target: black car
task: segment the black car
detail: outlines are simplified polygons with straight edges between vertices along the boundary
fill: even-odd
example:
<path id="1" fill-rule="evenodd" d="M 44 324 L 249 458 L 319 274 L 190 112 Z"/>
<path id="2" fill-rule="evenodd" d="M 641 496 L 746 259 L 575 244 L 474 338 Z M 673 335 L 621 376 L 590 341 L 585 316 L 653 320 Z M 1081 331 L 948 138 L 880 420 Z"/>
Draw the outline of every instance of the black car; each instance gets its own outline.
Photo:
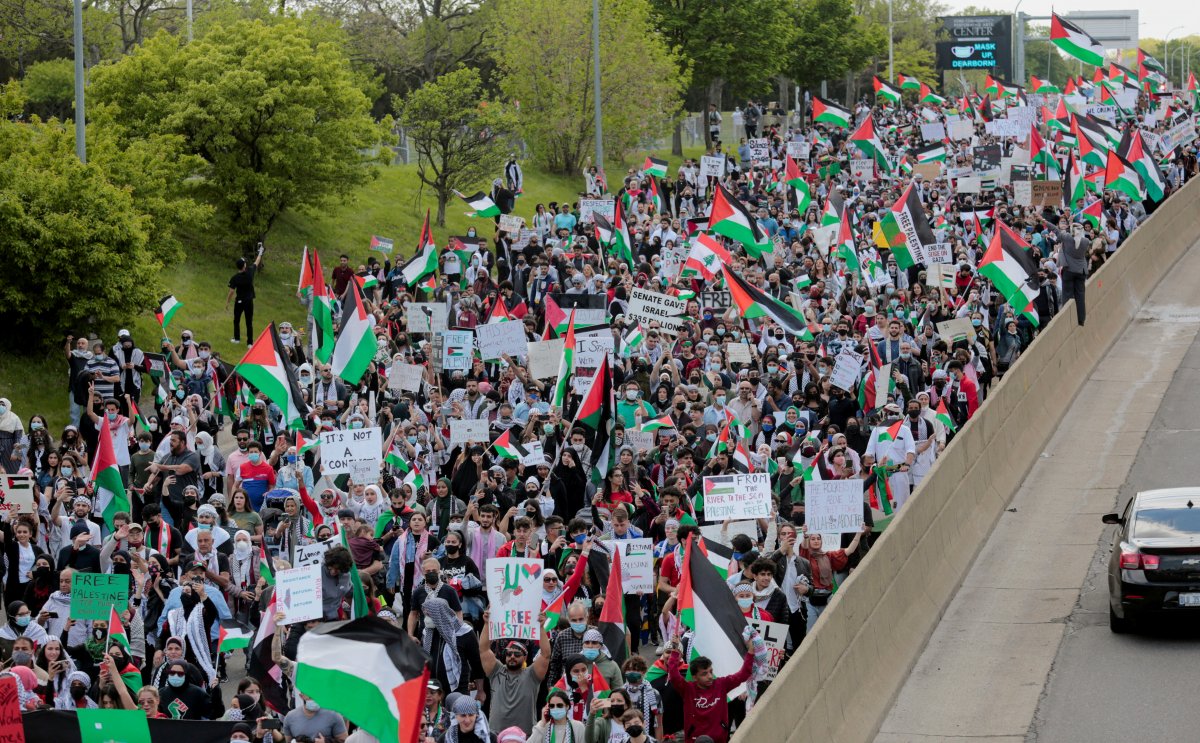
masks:
<path id="1" fill-rule="evenodd" d="M 1112 513 L 1102 517 L 1103 523 L 1119 525 L 1111 549 L 1108 578 L 1110 593 L 1110 628 L 1115 634 L 1134 630 L 1139 620 L 1149 616 L 1193 615 L 1200 618 L 1200 488 L 1190 487 L 1144 491 L 1134 495 L 1122 514 Z"/>

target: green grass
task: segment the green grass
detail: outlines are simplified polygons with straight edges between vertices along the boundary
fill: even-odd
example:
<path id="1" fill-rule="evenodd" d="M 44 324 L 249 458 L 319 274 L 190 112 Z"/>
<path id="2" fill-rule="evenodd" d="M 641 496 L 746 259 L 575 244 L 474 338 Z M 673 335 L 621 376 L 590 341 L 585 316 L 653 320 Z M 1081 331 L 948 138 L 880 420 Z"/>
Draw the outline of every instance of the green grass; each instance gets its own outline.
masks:
<path id="1" fill-rule="evenodd" d="M 335 204 L 319 212 L 287 212 L 278 219 L 266 241 L 265 267 L 256 279 L 254 331 L 259 333 L 268 321 L 290 321 L 298 328 L 304 327 L 305 312 L 295 297 L 300 257 L 305 244 L 318 250 L 327 273 L 337 262 L 337 256 L 345 252 L 355 266 L 378 254 L 367 250 L 372 233 L 394 239 L 397 253 L 406 258 L 413 254 L 427 205 L 436 214 L 436 200 L 429 189 L 421 190 L 415 165 L 384 167 L 379 178 L 356 192 L 346 203 Z M 163 270 L 163 286 L 184 304 L 168 327 L 168 336 L 177 343 L 182 329 L 191 329 L 198 340 L 207 340 L 226 362 L 237 363 L 247 345 L 232 345 L 232 311 L 224 308 L 228 280 L 234 272 L 235 248 L 206 234 L 185 239 L 187 256 L 182 262 Z M 29 356 L 0 353 L 0 396 L 11 399 L 14 411 L 25 421 L 33 414 L 45 415 L 56 434 L 67 421 L 66 363 L 61 349 Z M 531 221 L 536 203 L 575 201 L 583 184 L 582 175 L 564 176 L 548 174 L 526 164 L 524 195 L 518 199 L 515 213 Z M 446 206 L 446 228 L 433 228 L 437 245 L 445 245 L 446 236 L 463 234 L 473 222 L 481 236 L 491 237 L 491 221 L 467 218 L 467 205 L 457 198 Z M 162 332 L 150 310 L 126 324 L 142 350 L 157 351 Z M 664 149 L 653 153 L 676 166 L 682 161 Z M 618 182 L 625 169 L 610 168 L 609 179 Z M 701 148 L 685 148 L 686 157 L 700 157 Z M 144 390 L 143 400 L 152 399 L 152 391 Z M 110 347 L 116 338 L 104 337 Z"/>

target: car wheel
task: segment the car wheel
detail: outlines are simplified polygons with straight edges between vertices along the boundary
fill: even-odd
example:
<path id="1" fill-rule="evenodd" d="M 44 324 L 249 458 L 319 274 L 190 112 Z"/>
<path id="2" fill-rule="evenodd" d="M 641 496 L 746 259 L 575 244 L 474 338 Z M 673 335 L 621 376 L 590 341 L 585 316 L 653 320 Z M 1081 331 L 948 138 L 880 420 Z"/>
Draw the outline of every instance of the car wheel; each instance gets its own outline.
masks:
<path id="1" fill-rule="evenodd" d="M 1134 624 L 1133 620 L 1127 617 L 1123 618 L 1118 617 L 1111 606 L 1109 608 L 1109 623 L 1111 632 L 1115 634 L 1126 634 L 1134 631 Z"/>

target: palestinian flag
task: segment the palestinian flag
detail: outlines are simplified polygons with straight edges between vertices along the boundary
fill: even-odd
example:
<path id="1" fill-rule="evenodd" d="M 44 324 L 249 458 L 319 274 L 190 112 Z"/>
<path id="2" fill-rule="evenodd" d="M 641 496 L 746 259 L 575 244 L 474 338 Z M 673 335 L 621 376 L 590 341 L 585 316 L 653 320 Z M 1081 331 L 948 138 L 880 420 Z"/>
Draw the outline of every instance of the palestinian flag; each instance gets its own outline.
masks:
<path id="1" fill-rule="evenodd" d="M 498 296 L 489 313 L 485 324 L 495 324 L 510 321 L 514 319 L 509 312 L 502 296 Z"/>
<path id="2" fill-rule="evenodd" d="M 1063 95 L 1074 95 L 1078 92 L 1076 83 L 1074 77 L 1068 77 L 1067 82 L 1063 89 Z"/>
<path id="3" fill-rule="evenodd" d="M 318 450 L 321 440 L 310 433 L 302 430 L 296 432 L 295 439 L 295 444 L 297 451 L 297 455 L 301 456 L 310 451 Z"/>
<path id="4" fill-rule="evenodd" d="M 882 431 L 879 436 L 879 441 L 895 441 L 904 425 L 904 419 L 899 419 L 893 424 Z"/>
<path id="5" fill-rule="evenodd" d="M 1104 63 L 1104 46 L 1076 25 L 1052 12 L 1050 39 L 1053 44 L 1070 56 L 1086 64 L 1096 67 L 1101 67 Z"/>
<path id="6" fill-rule="evenodd" d="M 830 190 L 820 220 L 821 227 L 839 224 L 845 209 L 844 200 L 838 192 L 834 190 Z"/>
<path id="7" fill-rule="evenodd" d="M 952 416 L 950 414 L 943 399 L 939 399 L 939 403 L 935 413 L 935 419 L 943 424 L 949 431 L 956 431 L 956 426 Z"/>
<path id="8" fill-rule="evenodd" d="M 663 201 L 657 183 L 657 179 L 651 177 L 649 187 L 646 192 L 648 201 L 655 214 L 662 214 L 664 210 Z"/>
<path id="9" fill-rule="evenodd" d="M 917 78 L 898 73 L 898 77 L 901 90 L 919 90 L 921 86 L 920 82 Z"/>
<path id="10" fill-rule="evenodd" d="M 1052 172 L 1061 177 L 1061 166 L 1056 159 L 1052 150 L 1038 132 L 1038 128 L 1035 124 L 1031 126 L 1029 141 L 1029 149 L 1031 153 L 1031 161 L 1044 166 L 1047 177 Z"/>
<path id="11" fill-rule="evenodd" d="M 148 423 L 137 407 L 135 402 L 130 398 L 129 402 L 130 406 L 130 416 L 143 431 L 149 432 L 149 428 Z M 221 390 L 220 385 L 218 385 L 217 390 Z"/>
<path id="12" fill-rule="evenodd" d="M 676 593 L 680 622 L 693 631 L 692 655 L 704 656 L 712 661 L 714 674 L 719 678 L 737 673 L 743 664 L 746 651 L 743 635 L 747 622 L 725 580 L 710 562 L 707 555 L 697 555 L 698 547 L 696 541 L 689 538 L 685 546 L 679 587 Z"/>
<path id="13" fill-rule="evenodd" d="M 901 197 L 892 207 L 890 211 L 896 226 L 904 238 L 904 245 L 893 247 L 893 254 L 896 258 L 898 267 L 906 268 L 925 261 L 924 246 L 933 244 L 937 242 L 927 218 L 917 191 L 911 183 Z"/>
<path id="14" fill-rule="evenodd" d="M 403 454 L 394 442 L 392 446 L 389 450 L 384 459 L 384 464 L 389 465 L 406 474 L 412 469 L 409 463 L 405 460 Z"/>
<path id="15" fill-rule="evenodd" d="M 1030 87 L 1033 93 L 1038 94 L 1060 94 L 1060 89 L 1049 81 L 1044 81 L 1032 75 L 1030 77 Z"/>
<path id="16" fill-rule="evenodd" d="M 427 210 L 416 255 L 404 265 L 400 272 L 407 286 L 416 287 L 423 277 L 436 273 L 438 266 L 438 259 L 437 252 L 430 228 L 429 219 L 429 213 Z"/>
<path id="17" fill-rule="evenodd" d="M 132 655 L 128 636 L 122 623 L 115 607 L 110 607 L 110 614 L 108 622 L 108 638 L 104 648 L 111 647 L 112 643 L 116 642 L 123 647 L 127 655 Z"/>
<path id="18" fill-rule="evenodd" d="M 547 632 L 551 632 L 565 621 L 567 614 L 567 608 L 573 600 L 576 593 L 583 580 L 583 572 L 587 570 L 588 561 L 578 560 L 574 571 L 568 579 L 562 583 L 563 589 L 557 596 L 548 603 L 544 610 L 546 619 L 542 629 Z M 563 550 L 564 560 L 568 551 Z"/>
<path id="19" fill-rule="evenodd" d="M 740 472 L 750 474 L 755 472 L 749 452 L 745 444 L 745 440 L 741 439 L 737 443 L 734 449 L 734 453 L 731 459 L 732 466 Z"/>
<path id="20" fill-rule="evenodd" d="M 351 295 L 344 303 L 340 331 L 337 337 L 331 362 L 333 375 L 341 378 L 352 385 L 357 385 L 367 370 L 376 353 L 377 347 L 374 333 L 375 317 L 366 310 L 361 288 L 352 284 L 346 291 Z"/>
<path id="21" fill-rule="evenodd" d="M 850 216 L 848 212 L 844 212 L 839 222 L 839 230 L 835 249 L 833 254 L 837 257 L 843 259 L 846 263 L 847 270 L 856 275 L 861 275 L 861 267 L 857 252 L 854 234 L 850 222 Z"/>
<path id="22" fill-rule="evenodd" d="M 234 619 L 221 619 L 220 624 L 217 652 L 226 652 L 238 649 L 249 648 L 255 634 L 254 627 Z"/>
<path id="23" fill-rule="evenodd" d="M 928 85 L 921 83 L 919 90 L 919 102 L 931 104 L 937 106 L 942 106 L 946 104 L 946 99 L 934 93 Z"/>
<path id="24" fill-rule="evenodd" d="M 807 322 L 802 314 L 785 303 L 778 300 L 748 282 L 726 265 L 721 268 L 733 302 L 737 307 L 739 315 L 745 319 L 768 318 L 780 325 L 786 332 L 803 340 L 811 341 L 813 337 L 808 328 Z"/>
<path id="25" fill-rule="evenodd" d="M 868 491 L 868 504 L 874 510 L 879 511 L 888 516 L 892 515 L 894 508 L 894 498 L 888 482 L 888 475 L 886 466 L 876 466 L 871 468 L 876 478 Z M 877 527 L 880 521 L 876 520 Z"/>
<path id="26" fill-rule="evenodd" d="M 610 470 L 615 452 L 612 447 L 613 409 L 612 377 L 606 355 L 592 380 L 591 385 L 576 414 L 576 421 L 592 429 L 595 433 L 591 447 L 592 455 L 590 479 L 596 485 L 601 484 Z"/>
<path id="27" fill-rule="evenodd" d="M 262 692 L 262 700 L 265 705 L 280 714 L 285 714 L 289 709 L 288 699 L 283 687 L 283 671 L 272 659 L 272 640 L 276 630 L 275 618 L 277 597 L 273 593 L 266 609 L 262 612 L 260 624 L 251 649 L 247 674 L 259 681 Z M 265 560 L 260 565 L 260 575 L 266 576 L 262 574 L 262 565 L 267 565 Z M 273 574 L 268 584 L 274 585 Z"/>
<path id="28" fill-rule="evenodd" d="M 712 281 L 719 272 L 722 265 L 729 265 L 732 261 L 732 257 L 729 251 L 710 235 L 701 234 L 692 240 L 689 253 L 683 269 L 697 272 L 707 281 Z"/>
<path id="29" fill-rule="evenodd" d="M 601 610 L 597 627 L 604 639 L 604 645 L 613 661 L 620 667 L 629 656 L 629 647 L 626 641 L 626 628 L 622 580 L 620 540 L 618 541 L 612 555 L 611 567 L 606 585 L 604 605 Z M 598 664 L 594 664 L 592 688 L 594 693 L 608 690 L 608 685 L 599 671 Z"/>
<path id="30" fill-rule="evenodd" d="M 874 160 L 877 168 L 884 172 L 890 172 L 890 168 L 883 145 L 875 134 L 872 116 L 867 116 L 853 134 L 849 138 L 850 142 L 866 155 Z"/>
<path id="31" fill-rule="evenodd" d="M 423 740 L 422 723 L 427 684 L 430 678 L 429 659 L 421 647 L 404 631 L 379 617 L 369 616 L 351 620 L 326 623 L 304 633 L 297 650 L 295 682 L 297 689 L 325 708 L 337 712 L 381 741 L 415 743 Z"/>
<path id="32" fill-rule="evenodd" d="M 375 251 L 390 255 L 393 251 L 394 247 L 394 242 L 392 239 L 375 235 L 371 235 L 369 246 L 369 251 Z"/>
<path id="33" fill-rule="evenodd" d="M 647 175 L 653 176 L 659 178 L 663 178 L 667 177 L 668 169 L 668 161 L 648 156 L 642 166 L 642 172 Z"/>
<path id="34" fill-rule="evenodd" d="M 985 97 L 995 97 L 999 98 L 1001 96 L 1003 89 L 996 79 L 989 74 L 985 75 L 985 81 L 983 90 Z"/>
<path id="35" fill-rule="evenodd" d="M 1096 230 L 1100 229 L 1103 211 L 1102 213 L 1103 202 L 1098 200 L 1076 212 L 1081 218 L 1092 225 Z"/>
<path id="36" fill-rule="evenodd" d="M 1030 283 L 1039 268 L 1030 253 L 1028 244 L 1016 233 L 1001 221 L 997 220 L 991 241 L 979 265 L 979 273 L 989 279 L 1006 301 L 1019 311 L 1023 311 L 1038 295 L 1038 289 Z"/>
<path id="37" fill-rule="evenodd" d="M 804 179 L 797 163 L 789 155 L 785 155 L 784 183 L 795 190 L 797 201 L 796 209 L 803 215 L 811 205 L 812 197 L 808 182 Z"/>
<path id="38" fill-rule="evenodd" d="M 269 586 L 274 586 L 275 582 L 272 557 L 271 559 L 265 549 L 265 545 L 260 545 L 259 566 L 258 564 L 259 577 L 263 579 Z M 162 554 L 169 554 L 165 552 Z"/>
<path id="39" fill-rule="evenodd" d="M 97 448 L 91 471 L 92 489 L 96 512 L 101 514 L 109 528 L 113 528 L 113 517 L 117 512 L 130 512 L 130 502 L 115 456 L 112 431 L 107 416 L 101 416 L 102 424 L 98 439 Z"/>
<path id="40" fill-rule="evenodd" d="M 655 431 L 664 428 L 677 428 L 669 413 L 662 416 L 648 421 L 643 422 L 639 430 L 643 432 Z"/>
<path id="41" fill-rule="evenodd" d="M 313 319 L 314 333 L 313 339 L 314 355 L 323 363 L 329 363 L 332 357 L 336 341 L 333 319 L 333 300 L 332 293 L 326 284 L 318 253 L 314 248 L 309 259 L 312 278 L 310 313 Z"/>
<path id="42" fill-rule="evenodd" d="M 574 328 L 575 316 L 575 310 L 572 309 L 564 339 L 563 352 L 552 400 L 552 404 L 560 411 L 564 411 L 564 405 L 568 395 L 568 388 L 570 377 L 574 371 L 574 354 L 576 343 Z"/>
<path id="43" fill-rule="evenodd" d="M 130 710 L 91 708 L 80 707 L 75 713 L 79 727 L 79 740 L 83 743 L 152 743 L 147 716 L 142 710 Z"/>
<path id="44" fill-rule="evenodd" d="M 302 252 L 300 271 L 297 288 L 297 296 L 303 299 L 307 299 L 311 294 L 313 279 L 309 257 L 309 247 L 305 245 Z"/>
<path id="45" fill-rule="evenodd" d="M 948 156 L 944 142 L 935 142 L 925 147 L 914 151 L 913 152 L 916 162 L 921 164 L 935 162 L 944 162 Z"/>
<path id="46" fill-rule="evenodd" d="M 529 453 L 518 441 L 513 440 L 511 433 L 511 429 L 507 430 L 493 442 L 493 446 L 497 453 L 498 458 L 505 459 L 513 459 L 521 462 Z"/>
<path id="47" fill-rule="evenodd" d="M 898 103 L 901 99 L 901 93 L 886 83 L 881 80 L 878 76 L 873 76 L 873 82 L 874 90 L 877 98 L 881 98 L 887 102 L 893 104 Z"/>
<path id="48" fill-rule="evenodd" d="M 1118 154 L 1132 164 L 1134 168 L 1142 178 L 1142 183 L 1149 198 L 1155 201 L 1161 201 L 1165 194 L 1166 185 L 1165 178 L 1154 159 L 1145 148 L 1143 139 L 1139 130 L 1126 131 L 1121 145 L 1118 149 Z"/>
<path id="49" fill-rule="evenodd" d="M 645 340 L 645 335 L 641 323 L 636 323 L 621 340 L 621 353 L 623 357 L 628 358 L 632 356 L 634 350 L 642 346 Z"/>
<path id="50" fill-rule="evenodd" d="M 626 208 L 622 200 L 618 199 L 615 204 L 614 217 L 612 228 L 612 236 L 609 246 L 609 252 L 614 254 L 629 267 L 633 269 L 632 239 L 631 241 L 628 219 L 626 215 Z"/>
<path id="51" fill-rule="evenodd" d="M 468 213 L 468 216 L 485 218 L 490 217 L 497 217 L 501 215 L 500 209 L 489 196 L 480 191 L 470 196 L 465 196 L 461 192 L 455 191 L 453 192 L 462 199 L 471 207 L 473 211 Z"/>
<path id="52" fill-rule="evenodd" d="M 831 103 L 814 96 L 813 98 L 812 113 L 814 123 L 825 123 L 844 128 L 848 128 L 853 117 L 850 112 Z"/>
<path id="53" fill-rule="evenodd" d="M 261 392 L 281 409 L 287 429 L 299 429 L 304 427 L 304 419 L 309 411 L 296 380 L 295 373 L 273 323 L 266 327 L 235 368 L 235 372 Z"/>
<path id="54" fill-rule="evenodd" d="M 1161 75 L 1165 75 L 1165 68 L 1157 59 L 1140 48 L 1138 48 L 1137 53 L 1138 75 L 1138 79 L 1141 80 L 1147 77 L 1152 73 L 1157 73 Z"/>
<path id="55" fill-rule="evenodd" d="M 891 374 L 891 364 L 877 367 L 871 364 L 860 385 L 858 399 L 860 410 L 871 411 L 881 407 L 887 403 L 888 395 L 895 391 L 895 382 Z M 874 344 L 869 344 L 873 355 L 877 353 Z"/>
<path id="56" fill-rule="evenodd" d="M 764 251 L 769 252 L 770 243 L 762 232 L 756 219 L 752 216 L 747 208 L 722 185 L 718 183 L 714 199 L 709 214 L 709 231 L 729 238 L 742 244 L 752 257 L 759 257 Z"/>
<path id="57" fill-rule="evenodd" d="M 564 312 L 551 295 L 547 294 L 544 298 L 545 331 L 543 340 L 550 340 L 549 331 L 553 330 L 555 334 L 560 335 L 565 332 L 569 324 L 569 318 L 566 312 Z"/>
<path id="58" fill-rule="evenodd" d="M 1146 195 L 1140 174 L 1131 164 L 1114 151 L 1110 149 L 1106 164 L 1104 185 L 1106 189 L 1119 191 L 1129 196 L 1131 200 L 1138 201 L 1145 199 Z"/>
<path id="59" fill-rule="evenodd" d="M 156 317 L 160 325 L 165 332 L 167 326 L 175 314 L 183 305 L 172 295 L 167 295 L 161 299 L 158 309 L 156 311 Z"/>
<path id="60" fill-rule="evenodd" d="M 1104 136 L 1103 132 L 1086 119 L 1072 114 L 1071 118 L 1072 126 L 1072 134 L 1076 137 L 1080 152 L 1080 156 L 1084 163 L 1101 168 L 1106 167 L 1106 153 L 1110 148 Z"/>

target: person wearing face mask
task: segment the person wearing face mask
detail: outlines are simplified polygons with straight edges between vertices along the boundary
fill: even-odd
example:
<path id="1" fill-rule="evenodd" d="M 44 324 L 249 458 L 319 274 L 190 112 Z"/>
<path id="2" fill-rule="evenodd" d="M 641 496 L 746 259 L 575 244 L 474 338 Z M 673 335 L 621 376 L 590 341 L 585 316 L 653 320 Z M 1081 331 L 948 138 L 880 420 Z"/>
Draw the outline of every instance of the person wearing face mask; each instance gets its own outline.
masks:
<path id="1" fill-rule="evenodd" d="M 14 644 L 18 637 L 28 638 L 37 646 L 43 645 L 48 638 L 46 630 L 39 624 L 33 621 L 33 615 L 29 607 L 21 600 L 9 602 L 6 607 L 7 622 L 0 629 L 0 661 L 8 661 L 12 655 Z"/>
<path id="2" fill-rule="evenodd" d="M 541 715 L 532 730 L 527 743 L 584 743 L 586 734 L 583 721 L 571 717 L 571 710 L 575 706 L 568 691 L 555 687 L 549 693 Z"/>
<path id="3" fill-rule="evenodd" d="M 255 511 L 261 510 L 265 493 L 276 487 L 276 472 L 270 465 L 263 454 L 261 445 L 256 441 L 250 439 L 247 443 L 246 454 L 246 462 L 238 469 L 236 485 L 246 492 Z"/>
<path id="4" fill-rule="evenodd" d="M 627 711 L 633 707 L 628 692 L 623 688 L 617 688 L 612 691 L 607 699 L 593 699 L 589 707 L 591 713 L 586 724 L 585 743 L 607 743 L 611 740 L 625 738 L 625 729 L 622 721 Z"/>
<path id="5" fill-rule="evenodd" d="M 136 347 L 129 330 L 121 328 L 118 332 L 118 342 L 112 348 L 110 352 L 111 356 L 116 362 L 120 370 L 122 392 L 136 403 L 140 401 L 140 396 L 142 384 L 142 371 L 145 359 L 143 351 Z"/>
<path id="6" fill-rule="evenodd" d="M 121 404 L 115 397 L 105 400 L 101 411 L 97 412 L 91 407 L 87 408 L 86 413 L 98 432 L 102 431 L 104 421 L 109 426 L 114 455 L 124 481 L 127 486 L 129 482 L 130 458 L 130 442 L 133 437 L 132 430 L 129 419 L 120 414 Z"/>
<path id="7" fill-rule="evenodd" d="M 536 702 L 539 688 L 548 671 L 551 648 L 548 632 L 540 633 L 538 652 L 531 664 L 527 664 L 528 651 L 522 642 L 510 641 L 505 644 L 502 664 L 492 649 L 489 616 L 486 611 L 483 616 L 483 629 L 479 638 L 479 651 L 482 670 L 488 676 L 491 702 L 488 722 L 494 727 L 500 729 L 516 726 L 526 733 L 530 731 L 536 715 Z M 538 618 L 539 625 L 545 620 L 545 614 L 540 614 Z"/>
<path id="8" fill-rule="evenodd" d="M 164 677 L 165 685 L 160 688 L 160 703 L 159 710 L 169 718 L 177 720 L 202 720 L 208 717 L 210 702 L 208 695 L 199 687 L 189 681 L 187 664 L 181 661 L 173 661 L 166 666 Z"/>

